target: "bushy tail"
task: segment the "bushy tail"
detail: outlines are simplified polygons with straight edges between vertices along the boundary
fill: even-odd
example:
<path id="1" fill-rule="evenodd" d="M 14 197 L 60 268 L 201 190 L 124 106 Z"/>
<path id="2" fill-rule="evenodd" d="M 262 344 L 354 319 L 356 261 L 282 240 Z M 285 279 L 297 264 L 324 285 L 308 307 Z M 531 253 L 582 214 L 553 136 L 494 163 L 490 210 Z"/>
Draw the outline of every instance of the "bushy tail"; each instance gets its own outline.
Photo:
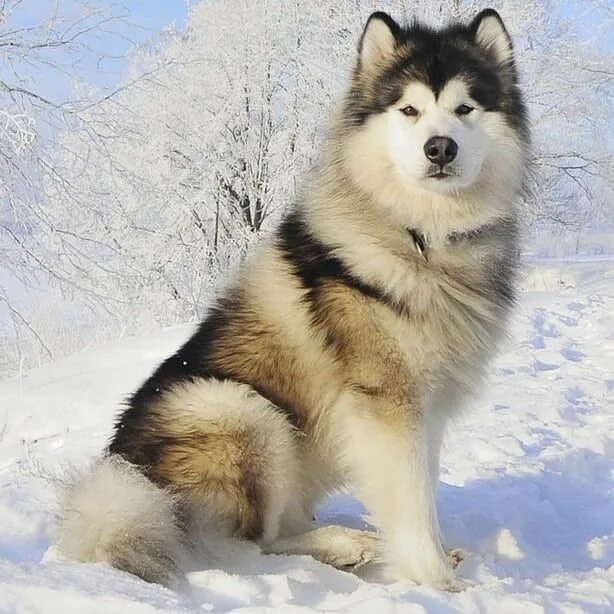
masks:
<path id="1" fill-rule="evenodd" d="M 147 581 L 169 585 L 175 583 L 179 576 L 179 562 L 183 554 L 182 532 L 178 525 L 175 509 L 176 503 L 171 494 L 155 485 L 134 466 L 117 456 L 112 455 L 104 458 L 85 472 L 74 478 L 63 493 L 58 545 L 61 552 L 67 557 L 86 562 L 106 562 L 115 567 L 136 575 Z"/>

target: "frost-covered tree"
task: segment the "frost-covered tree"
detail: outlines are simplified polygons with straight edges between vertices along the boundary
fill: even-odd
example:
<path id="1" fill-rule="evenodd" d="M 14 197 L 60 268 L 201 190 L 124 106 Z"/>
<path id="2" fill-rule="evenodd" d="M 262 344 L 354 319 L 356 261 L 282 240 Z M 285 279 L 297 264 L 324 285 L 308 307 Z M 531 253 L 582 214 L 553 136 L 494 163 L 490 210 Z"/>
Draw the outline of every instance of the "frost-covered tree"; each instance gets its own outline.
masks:
<path id="1" fill-rule="evenodd" d="M 519 67 L 533 122 L 535 163 L 526 204 L 527 220 L 533 227 L 546 224 L 582 230 L 611 214 L 611 134 L 605 101 L 612 95 L 612 77 L 603 43 L 613 13 L 606 3 L 590 0 L 583 5 L 597 24 L 592 35 L 573 27 L 574 14 L 565 14 L 554 0 L 522 0 L 434 2 L 430 1 L 286 0 L 207 0 L 193 6 L 183 32 L 166 31 L 133 53 L 130 71 L 121 87 L 101 100 L 95 98 L 78 106 L 78 121 L 65 124 L 45 172 L 36 175 L 43 183 L 34 215 L 24 208 L 24 228 L 17 227 L 11 249 L 29 254 L 24 271 L 44 273 L 56 300 L 54 316 L 78 328 L 87 323 L 92 335 L 131 332 L 201 317 L 210 294 L 293 201 L 320 149 L 328 116 L 346 84 L 357 40 L 368 14 L 383 8 L 402 21 L 418 18 L 438 26 L 452 17 L 468 19 L 487 4 L 499 9 L 516 43 Z M 23 136 L 11 139 L 16 152 L 29 148 L 30 114 L 14 116 Z M 57 335 L 49 334 L 51 350 L 62 347 Z"/>
<path id="2" fill-rule="evenodd" d="M 567 7 L 566 17 L 559 2 L 517 3 L 517 11 L 508 3 L 501 3 L 515 34 L 521 72 L 532 124 L 534 158 L 530 188 L 529 211 L 534 232 L 550 232 L 573 235 L 576 252 L 587 229 L 596 229 L 610 223 L 614 214 L 612 148 L 614 133 L 609 117 L 611 105 L 606 102 L 614 97 L 614 72 L 607 51 L 610 32 L 614 23 L 611 7 L 598 0 L 588 1 Z"/>
<path id="3" fill-rule="evenodd" d="M 358 10 L 352 3 L 304 6 L 299 2 L 251 2 L 246 1 L 204 2 L 193 9 L 185 32 L 166 36 L 134 54 L 133 71 L 147 76 L 84 114 L 87 129 L 65 133 L 55 167 L 71 177 L 69 184 L 49 183 L 45 205 L 47 214 L 71 234 L 48 233 L 44 238 L 47 251 L 66 254 L 60 265 L 67 276 L 76 262 L 88 272 L 78 276 L 92 291 L 87 301 L 100 300 L 109 327 L 114 319 L 130 330 L 200 317 L 206 307 L 206 296 L 293 200 L 300 178 L 304 177 L 315 158 L 332 99 L 342 90 L 354 52 L 355 42 L 368 9 Z"/>

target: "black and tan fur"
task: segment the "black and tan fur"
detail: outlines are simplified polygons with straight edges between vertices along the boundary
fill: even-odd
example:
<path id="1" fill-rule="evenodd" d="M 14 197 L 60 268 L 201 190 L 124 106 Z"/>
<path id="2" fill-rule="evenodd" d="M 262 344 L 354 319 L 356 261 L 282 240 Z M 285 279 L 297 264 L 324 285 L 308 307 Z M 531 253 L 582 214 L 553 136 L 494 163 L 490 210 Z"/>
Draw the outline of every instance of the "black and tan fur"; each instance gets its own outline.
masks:
<path id="1" fill-rule="evenodd" d="M 167 582 L 180 571 L 182 551 L 199 540 L 239 537 L 259 542 L 265 552 L 306 553 L 342 568 L 370 561 L 378 547 L 396 576 L 455 590 L 462 587 L 444 553 L 435 512 L 440 446 L 446 420 L 476 388 L 500 339 L 514 299 L 518 249 L 518 224 L 514 204 L 520 190 L 528 135 L 508 36 L 496 12 L 484 11 L 469 25 L 455 25 L 438 33 L 419 25 L 404 29 L 384 14 L 374 14 L 366 27 L 350 89 L 333 124 L 329 144 L 302 198 L 215 305 L 189 342 L 167 359 L 130 399 L 118 422 L 106 456 L 67 492 L 59 546 L 67 555 L 84 560 L 104 560 L 151 581 Z M 489 155 L 470 184 L 447 187 L 420 179 L 405 179 L 396 166 L 394 148 L 388 149 L 386 122 L 401 122 L 395 104 L 415 90 L 428 100 L 434 118 L 441 117 L 460 134 Z M 350 485 L 368 508 L 379 535 L 336 527 L 314 527 L 314 506 L 331 490 Z M 440 97 L 462 95 L 478 107 L 473 125 L 438 107 Z M 97 540 L 82 538 L 95 522 L 104 525 Z M 129 500 L 109 502 L 109 492 L 115 488 Z"/>

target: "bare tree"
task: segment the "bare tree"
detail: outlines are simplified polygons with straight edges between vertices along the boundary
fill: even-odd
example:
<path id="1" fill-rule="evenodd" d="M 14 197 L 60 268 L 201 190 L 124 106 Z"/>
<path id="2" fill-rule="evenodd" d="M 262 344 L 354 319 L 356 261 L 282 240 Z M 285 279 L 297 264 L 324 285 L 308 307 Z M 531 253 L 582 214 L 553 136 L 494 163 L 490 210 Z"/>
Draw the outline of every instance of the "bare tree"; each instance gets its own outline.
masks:
<path id="1" fill-rule="evenodd" d="M 21 287 L 46 289 L 36 297 L 54 305 L 29 303 L 29 310 L 0 286 L 0 300 L 7 306 L 11 327 L 4 332 L 12 366 L 23 360 L 26 365 L 97 339 L 201 318 L 212 289 L 225 278 L 293 200 L 318 153 L 332 105 L 345 86 L 360 30 L 375 5 L 361 0 L 326 0 L 306 3 L 299 0 L 209 0 L 194 6 L 184 32 L 166 32 L 132 54 L 130 74 L 116 90 L 65 101 L 50 101 L 28 83 L 0 72 L 5 85 L 0 112 L 1 197 L 0 268 L 19 278 Z M 525 215 L 534 229 L 552 225 L 583 237 L 589 227 L 611 216 L 612 170 L 608 106 L 602 103 L 612 94 L 612 76 L 604 49 L 573 29 L 551 0 L 494 0 L 514 39 L 533 126 L 535 162 Z M 90 28 L 105 27 L 105 17 L 94 5 L 86 18 L 67 29 L 56 25 L 26 34 L 34 38 L 27 45 L 16 30 L 0 31 L 0 55 L 3 39 L 26 58 L 44 48 L 46 54 L 76 45 L 74 55 L 86 52 L 80 45 Z M 468 0 L 445 3 L 392 0 L 377 5 L 402 20 L 421 19 L 438 25 L 453 17 L 470 19 L 487 2 Z M 611 21 L 612 14 L 600 0 L 587 0 L 587 5 Z"/>

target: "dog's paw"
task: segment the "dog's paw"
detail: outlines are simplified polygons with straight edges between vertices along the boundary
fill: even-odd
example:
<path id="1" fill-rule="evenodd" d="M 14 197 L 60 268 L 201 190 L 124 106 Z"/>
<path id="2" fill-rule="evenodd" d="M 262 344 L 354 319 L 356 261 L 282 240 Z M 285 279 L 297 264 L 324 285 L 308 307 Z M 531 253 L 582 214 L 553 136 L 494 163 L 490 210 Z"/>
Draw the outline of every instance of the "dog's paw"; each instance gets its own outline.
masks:
<path id="1" fill-rule="evenodd" d="M 446 554 L 448 562 L 452 569 L 456 569 L 460 563 L 471 556 L 471 554 L 469 551 L 459 548 L 452 548 L 446 550 Z"/>
<path id="2" fill-rule="evenodd" d="M 460 549 L 432 549 L 430 557 L 426 556 L 426 547 L 410 553 L 396 559 L 396 563 L 392 563 L 389 569 L 394 579 L 407 579 L 419 584 L 450 592 L 459 592 L 471 586 L 471 583 L 457 577 L 454 572 L 454 568 L 469 554 Z"/>
<path id="3" fill-rule="evenodd" d="M 331 535 L 331 548 L 327 552 L 325 558 L 325 562 L 339 569 L 347 571 L 352 571 L 358 569 L 371 562 L 378 557 L 380 546 L 380 540 L 377 534 L 372 532 L 349 529 L 344 529 L 343 532 L 336 532 Z"/>

